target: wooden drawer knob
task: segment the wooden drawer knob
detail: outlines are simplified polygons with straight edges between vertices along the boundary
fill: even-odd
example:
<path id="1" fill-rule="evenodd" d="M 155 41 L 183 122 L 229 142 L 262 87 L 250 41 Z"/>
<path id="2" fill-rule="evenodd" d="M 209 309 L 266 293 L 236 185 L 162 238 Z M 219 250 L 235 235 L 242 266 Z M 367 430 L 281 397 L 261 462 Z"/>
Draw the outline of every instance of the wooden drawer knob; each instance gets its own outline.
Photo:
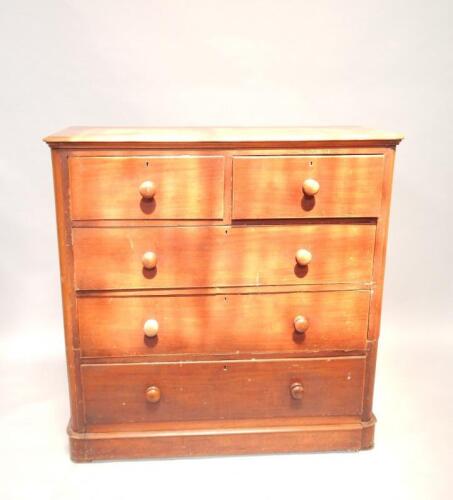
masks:
<path id="1" fill-rule="evenodd" d="M 307 196 L 313 196 L 317 194 L 320 188 L 320 186 L 319 182 L 314 179 L 307 179 L 303 182 L 303 186 L 302 186 L 304 194 Z"/>
<path id="2" fill-rule="evenodd" d="M 154 183 L 154 182 L 148 180 L 146 181 L 145 181 L 140 184 L 139 191 L 141 195 L 144 199 L 152 199 L 155 195 L 156 191 L 156 187 Z"/>
<path id="3" fill-rule="evenodd" d="M 143 267 L 147 269 L 153 269 L 156 267 L 157 263 L 157 254 L 151 251 L 149 251 L 144 253 L 142 259 Z"/>
<path id="4" fill-rule="evenodd" d="M 312 260 L 312 256 L 311 252 L 305 249 L 298 249 L 296 253 L 296 257 L 295 257 L 297 262 L 300 266 L 304 266 L 308 265 L 311 261 Z"/>
<path id="5" fill-rule="evenodd" d="M 156 337 L 159 329 L 159 324 L 157 320 L 153 319 L 148 319 L 144 324 L 144 332 L 147 337 Z"/>
<path id="6" fill-rule="evenodd" d="M 146 389 L 146 393 L 145 393 L 147 401 L 151 403 L 155 403 L 159 402 L 161 396 L 161 392 L 159 388 L 156 386 L 151 386 Z"/>
<path id="7" fill-rule="evenodd" d="M 303 385 L 298 382 L 294 382 L 290 387 L 290 393 L 292 398 L 296 400 L 301 400 L 303 396 L 304 390 Z"/>
<path id="8" fill-rule="evenodd" d="M 299 315 L 294 318 L 294 327 L 297 333 L 304 333 L 308 330 L 309 326 L 309 322 L 307 318 L 301 315 Z"/>

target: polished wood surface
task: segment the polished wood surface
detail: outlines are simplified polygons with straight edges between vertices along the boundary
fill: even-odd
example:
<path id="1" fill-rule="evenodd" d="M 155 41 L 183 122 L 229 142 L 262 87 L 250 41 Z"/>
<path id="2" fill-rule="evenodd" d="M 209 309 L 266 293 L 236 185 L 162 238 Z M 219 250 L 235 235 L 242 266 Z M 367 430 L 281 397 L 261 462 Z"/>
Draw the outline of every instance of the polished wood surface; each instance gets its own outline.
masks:
<path id="1" fill-rule="evenodd" d="M 125 422 L 104 424 L 100 423 L 87 425 L 86 430 L 87 433 L 96 433 L 99 435 L 106 433 L 114 432 L 140 436 L 143 433 L 156 433 L 162 430 L 171 435 L 176 435 L 182 432 L 187 434 L 200 432 L 204 432 L 208 429 L 213 433 L 223 432 L 222 431 L 230 432 L 237 430 L 244 432 L 248 429 L 280 427 L 292 427 L 316 425 L 354 425 L 362 422 L 360 415 L 356 415 L 340 416 L 336 415 L 318 416 L 301 416 L 295 415 L 291 417 L 269 417 L 265 419 L 259 417 L 239 419 L 233 418 L 218 419 L 186 420 L 184 422 L 174 421 Z M 365 423 L 370 424 L 374 417 Z"/>
<path id="2" fill-rule="evenodd" d="M 149 147 L 155 144 L 184 144 L 253 143 L 271 144 L 275 142 L 297 143 L 302 142 L 314 142 L 345 141 L 358 143 L 362 142 L 379 141 L 389 144 L 398 144 L 403 137 L 400 133 L 360 127 L 286 127 L 272 128 L 268 127 L 258 128 L 247 127 L 223 128 L 216 127 L 196 128 L 109 127 L 91 127 L 69 127 L 44 138 L 48 144 L 63 143 L 82 143 L 87 146 L 91 143 L 128 143 L 135 144 L 148 143 Z"/>
<path id="3" fill-rule="evenodd" d="M 331 155 L 321 156 L 253 156 L 235 157 L 233 163 L 233 219 L 263 219 L 334 217 L 364 217 L 379 216 L 381 208 L 382 188 L 384 168 L 384 155 Z M 310 191 L 310 195 L 303 194 L 306 188 Z M 313 181 L 319 184 L 319 192 L 316 186 Z"/>
<path id="4" fill-rule="evenodd" d="M 299 315 L 294 318 L 294 327 L 296 332 L 302 334 L 306 333 L 310 325 L 310 322 L 307 317 L 302 315 Z"/>
<path id="5" fill-rule="evenodd" d="M 172 457 L 193 457 L 217 454 L 224 455 L 238 455 L 254 453 L 275 453 L 335 451 L 357 451 L 372 448 L 374 440 L 375 419 L 373 418 L 366 422 L 360 421 L 344 423 L 336 416 L 337 422 L 328 424 L 314 422 L 304 423 L 298 418 L 299 423 L 287 425 L 267 423 L 270 419 L 256 420 L 252 423 L 247 422 L 241 427 L 229 427 L 221 421 L 220 425 L 216 422 L 209 422 L 204 429 L 187 430 L 183 427 L 172 431 L 167 430 L 130 432 L 112 431 L 107 432 L 79 433 L 68 430 L 70 441 L 72 459 L 77 462 L 85 462 L 123 458 Z"/>
<path id="6" fill-rule="evenodd" d="M 307 266 L 311 263 L 313 257 L 311 252 L 305 248 L 301 248 L 296 251 L 295 255 L 295 259 L 298 265 L 302 267 Z"/>
<path id="7" fill-rule="evenodd" d="M 176 353 L 182 355 L 190 353 L 232 353 L 295 352 L 340 350 L 344 351 L 365 350 L 366 344 L 370 294 L 366 291 L 339 291 L 335 292 L 321 292 L 205 295 L 138 297 L 84 297 L 77 300 L 81 356 L 88 357 L 141 355 L 154 356 Z M 146 321 L 153 321 L 158 324 L 158 337 L 149 340 L 144 334 L 143 327 Z M 296 331 L 295 318 L 302 313 L 311 327 L 304 327 L 305 335 Z"/>
<path id="8" fill-rule="evenodd" d="M 159 324 L 157 320 L 153 318 L 151 319 L 147 319 L 144 323 L 143 330 L 146 337 L 153 338 L 157 336 L 159 329 Z M 92 323 L 90 323 L 89 330 L 90 331 L 92 331 Z M 114 340 L 116 346 L 117 340 L 116 336 Z M 115 327 L 117 327 L 117 324 L 115 324 Z M 108 325 L 106 325 L 107 327 L 108 329 Z M 105 331 L 104 329 L 103 332 Z"/>
<path id="9" fill-rule="evenodd" d="M 221 286 L 246 286 L 314 283 L 369 282 L 372 276 L 372 262 L 375 227 L 369 224 L 322 224 L 316 225 L 232 227 L 124 228 L 77 228 L 73 230 L 76 287 L 81 290 L 98 289 L 175 288 Z M 156 269 L 143 272 L 142 256 L 151 247 L 158 257 Z M 301 245 L 310 250 L 312 260 L 308 266 L 299 266 L 295 260 L 296 252 Z"/>
<path id="10" fill-rule="evenodd" d="M 71 208 L 72 218 L 76 220 L 111 219 L 222 219 L 224 211 L 223 205 L 224 179 L 224 158 L 220 156 L 181 156 L 77 157 L 69 159 L 69 168 L 71 187 Z"/>
<path id="11" fill-rule="evenodd" d="M 149 200 L 153 199 L 156 193 L 156 185 L 153 181 L 147 180 L 145 180 L 140 184 L 139 189 L 140 194 L 144 199 Z"/>
<path id="12" fill-rule="evenodd" d="M 81 369 L 85 398 L 85 410 L 87 423 L 147 422 L 195 420 L 233 418 L 274 417 L 344 415 L 360 415 L 362 408 L 362 396 L 365 366 L 365 358 L 359 357 L 279 360 L 188 363 L 82 365 Z M 149 405 L 144 392 L 149 385 L 158 386 L 160 390 L 160 399 L 158 404 Z M 295 382 L 303 383 L 304 391 L 303 400 L 295 401 L 291 395 L 291 385 Z"/>
<path id="13" fill-rule="evenodd" d="M 147 388 L 145 392 L 145 396 L 146 400 L 150 403 L 155 404 L 159 402 L 161 397 L 161 392 L 159 388 L 155 386 L 151 386 Z"/>
<path id="14" fill-rule="evenodd" d="M 203 455 L 209 454 L 367 449 L 373 445 L 374 423 L 372 408 L 394 154 L 401 135 L 354 128 L 328 129 L 105 129 L 80 127 L 47 137 L 52 148 L 71 410 L 69 431 L 72 458 L 77 461 L 127 457 Z"/>
<path id="15" fill-rule="evenodd" d="M 80 376 L 80 352 L 78 348 L 76 294 L 74 283 L 74 275 L 72 241 L 72 234 L 69 211 L 68 178 L 65 157 L 59 150 L 52 150 L 52 162 L 58 242 L 61 291 L 63 299 L 63 314 L 66 358 L 69 390 L 71 417 L 71 429 L 76 432 L 84 432 L 85 424 L 83 408 L 83 395 Z"/>
<path id="16" fill-rule="evenodd" d="M 290 391 L 292 398 L 296 400 L 300 400 L 303 398 L 304 390 L 302 383 L 298 382 L 293 382 L 290 387 Z"/>
<path id="17" fill-rule="evenodd" d="M 309 178 L 304 180 L 302 184 L 302 189 L 305 196 L 311 197 L 315 196 L 319 191 L 320 187 L 318 180 Z"/>
<path id="18" fill-rule="evenodd" d="M 151 270 L 155 269 L 157 265 L 157 255 L 155 252 L 151 251 L 147 251 L 143 254 L 142 259 L 142 264 L 144 268 L 144 269 Z"/>

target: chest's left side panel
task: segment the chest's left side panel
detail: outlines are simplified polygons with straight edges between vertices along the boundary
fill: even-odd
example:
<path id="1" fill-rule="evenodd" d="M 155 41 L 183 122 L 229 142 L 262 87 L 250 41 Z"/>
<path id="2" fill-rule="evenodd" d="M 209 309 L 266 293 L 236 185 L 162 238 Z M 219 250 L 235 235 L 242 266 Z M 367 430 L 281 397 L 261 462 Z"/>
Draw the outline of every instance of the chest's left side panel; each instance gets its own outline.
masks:
<path id="1" fill-rule="evenodd" d="M 85 430 L 84 418 L 83 399 L 80 372 L 80 353 L 77 320 L 76 297 L 74 281 L 74 266 L 71 217 L 70 210 L 70 195 L 68 165 L 68 152 L 60 149 L 51 149 L 54 186 L 57 229 L 63 314 L 64 322 L 65 343 L 71 412 L 71 417 L 69 426 L 72 431 L 81 432 Z"/>

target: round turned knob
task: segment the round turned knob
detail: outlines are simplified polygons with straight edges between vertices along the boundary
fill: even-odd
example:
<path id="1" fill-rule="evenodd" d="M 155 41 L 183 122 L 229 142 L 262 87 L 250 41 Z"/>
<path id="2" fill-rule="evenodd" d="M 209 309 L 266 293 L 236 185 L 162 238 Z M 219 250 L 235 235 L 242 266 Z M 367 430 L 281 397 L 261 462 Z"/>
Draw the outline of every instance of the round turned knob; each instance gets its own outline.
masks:
<path id="1" fill-rule="evenodd" d="M 294 318 L 294 327 L 297 333 L 304 333 L 308 330 L 309 326 L 309 322 L 307 318 L 301 315 L 299 315 Z"/>
<path id="2" fill-rule="evenodd" d="M 320 188 L 320 186 L 319 182 L 314 179 L 307 179 L 303 182 L 303 186 L 302 186 L 304 194 L 307 196 L 313 196 L 317 194 Z"/>
<path id="3" fill-rule="evenodd" d="M 292 398 L 297 400 L 301 400 L 303 396 L 304 390 L 303 385 L 298 382 L 294 382 L 290 387 L 290 393 Z"/>
<path id="4" fill-rule="evenodd" d="M 146 181 L 145 181 L 140 184 L 139 191 L 141 195 L 144 199 L 152 199 L 154 196 L 156 192 L 156 187 L 154 183 L 154 182 L 148 180 Z"/>
<path id="5" fill-rule="evenodd" d="M 311 252 L 305 249 L 298 249 L 296 253 L 296 258 L 297 264 L 301 265 L 299 266 L 304 266 L 308 265 L 311 261 L 312 260 L 312 256 Z"/>
<path id="6" fill-rule="evenodd" d="M 148 319 L 144 324 L 144 332 L 147 337 L 156 337 L 159 329 L 159 324 L 157 320 L 153 319 Z"/>
<path id="7" fill-rule="evenodd" d="M 156 386 L 151 386 L 146 389 L 146 393 L 145 393 L 147 401 L 151 403 L 155 403 L 159 402 L 161 396 L 161 392 L 159 388 Z"/>
<path id="8" fill-rule="evenodd" d="M 145 252 L 142 258 L 142 262 L 144 267 L 147 269 L 153 269 L 156 267 L 157 263 L 157 254 L 151 251 L 147 251 L 149 252 Z"/>

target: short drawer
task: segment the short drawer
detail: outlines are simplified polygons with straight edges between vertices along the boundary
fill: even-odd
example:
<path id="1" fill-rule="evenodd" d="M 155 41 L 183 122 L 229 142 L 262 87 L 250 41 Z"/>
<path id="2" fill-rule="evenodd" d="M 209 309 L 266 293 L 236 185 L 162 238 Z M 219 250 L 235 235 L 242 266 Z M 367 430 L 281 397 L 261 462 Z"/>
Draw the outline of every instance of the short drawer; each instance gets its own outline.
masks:
<path id="1" fill-rule="evenodd" d="M 324 217 L 376 217 L 380 215 L 383 182 L 384 162 L 382 155 L 344 155 L 332 156 L 267 156 L 235 157 L 233 161 L 233 219 L 258 219 Z M 313 195 L 317 188 L 320 190 Z"/>
<path id="2" fill-rule="evenodd" d="M 340 350 L 345 351 L 364 350 L 366 346 L 369 302 L 370 296 L 368 291 L 324 291 L 318 292 L 266 293 L 171 296 L 82 297 L 77 300 L 79 338 L 82 357 L 186 354 L 193 353 L 211 354 L 272 353 L 284 352 L 297 353 Z"/>
<path id="3" fill-rule="evenodd" d="M 224 177 L 224 158 L 220 156 L 163 156 L 141 157 L 109 157 L 70 157 L 69 163 L 71 216 L 73 220 L 118 220 L 122 219 L 177 220 L 201 219 L 214 220 L 223 218 Z"/>
<path id="4" fill-rule="evenodd" d="M 309 224 L 305 225 L 283 226 L 196 227 L 110 228 L 74 228 L 73 233 L 75 277 L 76 287 L 81 290 L 100 289 L 184 288 L 222 286 L 246 286 L 327 283 L 370 282 L 372 275 L 375 227 L 371 224 Z M 301 249 L 312 258 L 307 265 L 299 265 L 295 259 Z M 144 268 L 143 259 L 149 255 L 153 256 L 153 269 Z"/>
<path id="5" fill-rule="evenodd" d="M 313 416 L 354 416 L 361 415 L 365 366 L 365 359 L 361 357 L 324 358 L 296 360 L 241 361 L 164 363 L 154 364 L 81 365 L 81 373 L 85 399 L 85 413 L 87 425 L 130 422 L 189 421 L 219 419 Z"/>

